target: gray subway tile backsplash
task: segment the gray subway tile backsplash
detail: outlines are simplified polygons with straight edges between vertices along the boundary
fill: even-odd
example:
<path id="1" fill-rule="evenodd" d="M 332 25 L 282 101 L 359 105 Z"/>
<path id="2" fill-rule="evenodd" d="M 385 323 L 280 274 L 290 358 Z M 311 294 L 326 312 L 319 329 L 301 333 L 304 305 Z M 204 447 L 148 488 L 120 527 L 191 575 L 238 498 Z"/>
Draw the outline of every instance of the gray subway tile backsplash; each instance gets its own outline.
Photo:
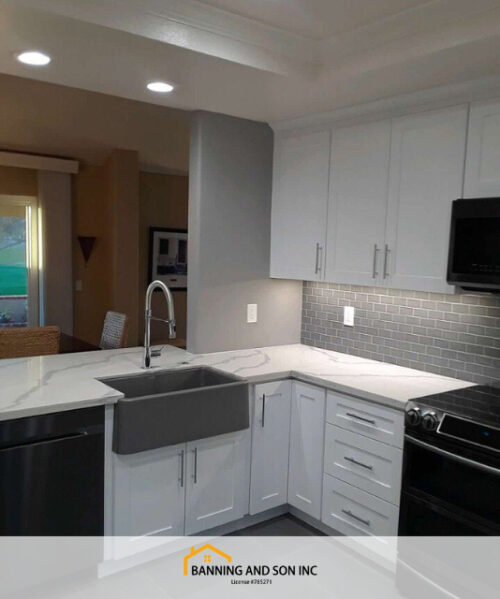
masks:
<path id="1" fill-rule="evenodd" d="M 312 282 L 305 282 L 303 286 L 302 343 L 439 374 L 463 379 L 478 383 L 494 382 L 500 380 L 500 295 L 467 293 L 454 295 Z M 355 327 L 343 326 L 343 306 L 355 306 Z"/>

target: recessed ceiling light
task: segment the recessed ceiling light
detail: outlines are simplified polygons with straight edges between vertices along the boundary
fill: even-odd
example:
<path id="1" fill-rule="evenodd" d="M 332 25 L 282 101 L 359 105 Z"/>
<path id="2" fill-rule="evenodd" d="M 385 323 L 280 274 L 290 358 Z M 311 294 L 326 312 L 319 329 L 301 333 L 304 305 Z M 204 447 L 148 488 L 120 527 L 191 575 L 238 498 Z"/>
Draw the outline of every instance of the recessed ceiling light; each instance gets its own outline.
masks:
<path id="1" fill-rule="evenodd" d="M 151 91 L 161 93 L 167 93 L 171 92 L 174 88 L 172 85 L 165 82 L 159 81 L 155 81 L 147 84 L 147 88 Z"/>
<path id="2" fill-rule="evenodd" d="M 21 53 L 17 55 L 17 60 L 25 64 L 33 66 L 43 66 L 48 64 L 51 62 L 51 58 L 47 55 L 43 53 L 36 51 L 27 51 Z"/>

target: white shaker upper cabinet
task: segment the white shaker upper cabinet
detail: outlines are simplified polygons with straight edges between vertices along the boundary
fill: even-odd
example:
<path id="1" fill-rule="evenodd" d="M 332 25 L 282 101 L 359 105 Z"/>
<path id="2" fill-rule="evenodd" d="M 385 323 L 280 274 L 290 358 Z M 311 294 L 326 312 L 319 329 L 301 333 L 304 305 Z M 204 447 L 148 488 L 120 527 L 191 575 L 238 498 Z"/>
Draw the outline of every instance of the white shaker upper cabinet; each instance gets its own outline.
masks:
<path id="1" fill-rule="evenodd" d="M 453 293 L 454 288 L 446 283 L 447 260 L 452 201 L 462 196 L 463 169 L 466 139 L 467 106 L 459 106 L 450 109 L 435 111 L 393 120 L 392 131 L 386 242 L 382 254 L 382 283 L 389 287 L 424 291 Z"/>
<path id="2" fill-rule="evenodd" d="M 500 197 L 500 100 L 496 101 L 473 104 L 470 111 L 469 128 L 465 176 L 464 197 L 468 198 L 483 197 Z"/>
<path id="3" fill-rule="evenodd" d="M 391 134 L 391 121 L 381 121 L 332 131 L 330 184 L 328 215 L 326 267 L 325 279 L 330 282 L 348 283 L 362 285 L 373 285 L 380 281 L 384 243 Z"/>
<path id="4" fill-rule="evenodd" d="M 329 174 L 330 132 L 322 132 L 278 139 L 275 143 L 273 171 L 273 188 L 271 234 L 271 277 L 305 280 L 318 280 L 322 278 L 325 253 L 325 241 Z"/>

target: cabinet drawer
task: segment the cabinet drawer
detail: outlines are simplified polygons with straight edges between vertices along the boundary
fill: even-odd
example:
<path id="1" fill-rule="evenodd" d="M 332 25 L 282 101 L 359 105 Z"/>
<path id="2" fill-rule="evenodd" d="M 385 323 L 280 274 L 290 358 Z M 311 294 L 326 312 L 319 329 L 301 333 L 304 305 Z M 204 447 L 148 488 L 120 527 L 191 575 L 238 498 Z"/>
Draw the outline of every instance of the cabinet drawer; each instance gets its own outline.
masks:
<path id="1" fill-rule="evenodd" d="M 404 411 L 398 411 L 334 392 L 328 392 L 327 401 L 327 422 L 396 447 L 403 448 L 404 426 Z"/>
<path id="2" fill-rule="evenodd" d="M 341 533 L 353 536 L 358 535 L 397 536 L 399 509 L 395 506 L 386 502 L 329 475 L 325 473 L 323 487 L 323 499 L 322 522 Z"/>
<path id="3" fill-rule="evenodd" d="M 325 437 L 325 459 L 324 468 L 325 472 L 391 503 L 399 505 L 401 484 L 402 450 L 340 428 L 327 423 Z"/>

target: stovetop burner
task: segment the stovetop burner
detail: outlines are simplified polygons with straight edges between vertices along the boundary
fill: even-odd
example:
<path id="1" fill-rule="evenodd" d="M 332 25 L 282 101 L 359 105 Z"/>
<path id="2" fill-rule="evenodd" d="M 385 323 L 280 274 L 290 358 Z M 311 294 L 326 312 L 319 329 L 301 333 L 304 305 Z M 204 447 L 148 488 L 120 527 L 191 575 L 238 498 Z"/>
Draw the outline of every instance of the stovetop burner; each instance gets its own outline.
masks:
<path id="1" fill-rule="evenodd" d="M 457 415 L 476 422 L 500 428 L 500 384 L 492 385 L 480 385 L 423 397 L 417 400 L 419 405 Z"/>

